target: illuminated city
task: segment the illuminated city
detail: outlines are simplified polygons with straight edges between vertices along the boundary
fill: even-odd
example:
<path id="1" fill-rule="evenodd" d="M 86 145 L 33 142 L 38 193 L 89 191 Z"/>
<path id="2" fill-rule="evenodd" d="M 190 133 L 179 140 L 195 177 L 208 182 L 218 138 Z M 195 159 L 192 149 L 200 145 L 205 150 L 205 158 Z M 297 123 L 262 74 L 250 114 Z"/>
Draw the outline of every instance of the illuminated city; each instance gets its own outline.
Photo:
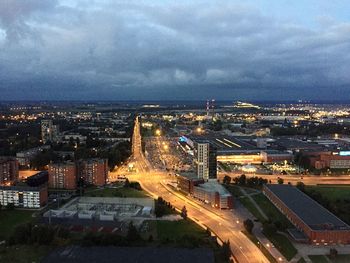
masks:
<path id="1" fill-rule="evenodd" d="M 275 263 L 280 262 L 303 263 L 350 263 L 350 97 L 349 60 L 350 35 L 349 4 L 344 1 L 319 1 L 284 3 L 272 0 L 268 4 L 257 0 L 239 1 L 113 1 L 63 0 L 51 1 L 29 0 L 0 0 L 0 263 L 86 263 L 90 262 L 201 263 Z"/>

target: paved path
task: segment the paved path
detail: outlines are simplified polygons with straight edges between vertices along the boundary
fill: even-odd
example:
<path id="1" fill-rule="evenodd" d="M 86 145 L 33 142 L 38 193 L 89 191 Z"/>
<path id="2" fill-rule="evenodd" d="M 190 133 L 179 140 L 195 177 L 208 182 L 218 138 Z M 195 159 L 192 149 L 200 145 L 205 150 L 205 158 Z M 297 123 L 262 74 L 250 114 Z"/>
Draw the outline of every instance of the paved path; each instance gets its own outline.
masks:
<path id="1" fill-rule="evenodd" d="M 265 220 L 268 220 L 269 219 L 262 209 L 260 207 L 255 201 L 250 194 L 247 193 L 244 188 L 241 187 L 239 188 L 242 193 L 248 198 L 250 199 L 250 200 L 262 216 Z"/>

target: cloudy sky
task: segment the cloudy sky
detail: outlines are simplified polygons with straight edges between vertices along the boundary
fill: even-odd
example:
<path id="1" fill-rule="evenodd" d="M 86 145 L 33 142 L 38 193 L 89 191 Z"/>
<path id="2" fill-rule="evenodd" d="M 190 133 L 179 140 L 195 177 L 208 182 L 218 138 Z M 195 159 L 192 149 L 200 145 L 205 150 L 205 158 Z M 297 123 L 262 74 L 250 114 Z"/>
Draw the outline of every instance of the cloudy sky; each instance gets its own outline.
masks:
<path id="1" fill-rule="evenodd" d="M 0 0 L 0 100 L 56 100 L 79 99 L 83 100 L 174 99 L 204 99 L 211 98 L 231 100 L 241 99 L 256 100 L 291 99 L 350 99 L 350 6 L 347 0 L 303 0 L 293 1 L 281 0 L 209 1 L 179 0 L 175 1 L 161 0 L 124 0 Z"/>

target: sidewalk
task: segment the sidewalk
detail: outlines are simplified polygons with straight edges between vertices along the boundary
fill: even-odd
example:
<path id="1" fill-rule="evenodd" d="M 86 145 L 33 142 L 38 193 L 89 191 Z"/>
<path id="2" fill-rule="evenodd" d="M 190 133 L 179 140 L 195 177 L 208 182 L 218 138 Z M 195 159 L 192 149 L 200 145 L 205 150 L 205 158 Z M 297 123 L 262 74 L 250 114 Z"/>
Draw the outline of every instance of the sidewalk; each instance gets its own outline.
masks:
<path id="1" fill-rule="evenodd" d="M 282 262 L 288 262 L 283 255 L 279 252 L 277 248 L 273 247 L 272 248 L 272 244 L 269 239 L 264 236 L 262 232 L 263 227 L 261 222 L 254 222 L 254 221 L 255 217 L 242 205 L 240 207 L 235 210 L 241 210 L 241 214 L 246 216 L 246 220 L 248 218 L 252 220 L 254 223 L 254 226 L 253 233 L 259 241 L 260 245 L 264 246 L 277 261 Z M 268 217 L 266 215 L 251 196 L 244 189 L 240 187 L 241 192 L 247 197 L 250 199 L 253 204 L 264 218 L 268 221 Z"/>

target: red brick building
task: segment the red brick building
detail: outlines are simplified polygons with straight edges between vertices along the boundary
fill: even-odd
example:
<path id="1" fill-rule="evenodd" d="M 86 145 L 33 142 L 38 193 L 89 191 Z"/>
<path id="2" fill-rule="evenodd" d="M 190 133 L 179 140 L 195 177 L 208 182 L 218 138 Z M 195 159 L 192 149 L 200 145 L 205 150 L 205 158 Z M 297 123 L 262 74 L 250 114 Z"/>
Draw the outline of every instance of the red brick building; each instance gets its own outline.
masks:
<path id="1" fill-rule="evenodd" d="M 63 189 L 72 190 L 76 189 L 77 185 L 77 171 L 75 163 L 71 162 L 66 162 L 64 163 L 59 163 L 49 164 L 49 188 Z"/>
<path id="2" fill-rule="evenodd" d="M 293 223 L 295 227 L 306 235 L 310 243 L 317 244 L 350 244 L 350 226 L 337 217 L 308 196 L 297 188 L 290 185 L 264 185 L 263 192 L 268 199 Z"/>
<path id="3" fill-rule="evenodd" d="M 196 177 L 190 178 L 192 177 L 181 176 L 181 175 L 177 177 L 178 188 L 184 192 L 191 194 L 193 193 L 194 187 L 194 186 L 198 186 L 200 184 L 204 183 L 204 181 L 203 179 L 199 179 Z"/>
<path id="4" fill-rule="evenodd" d="M 181 176 L 181 175 L 177 177 L 178 188 L 184 192 L 191 194 L 195 198 L 201 201 L 212 205 L 213 207 L 221 209 L 231 209 L 234 207 L 234 203 L 233 196 L 221 185 L 215 180 L 211 180 L 206 183 L 203 179 L 199 179 L 195 177 L 187 176 Z"/>
<path id="5" fill-rule="evenodd" d="M 86 183 L 98 186 L 102 186 L 106 184 L 108 176 L 108 163 L 107 159 L 88 159 L 86 160 L 80 160 L 78 163 L 78 174 L 79 178 L 83 178 Z"/>
<path id="6" fill-rule="evenodd" d="M 8 157 L 0 157 L 0 186 L 2 185 L 6 185 L 8 186 L 14 184 L 18 179 L 19 174 L 18 167 L 18 162 L 16 158 Z"/>

